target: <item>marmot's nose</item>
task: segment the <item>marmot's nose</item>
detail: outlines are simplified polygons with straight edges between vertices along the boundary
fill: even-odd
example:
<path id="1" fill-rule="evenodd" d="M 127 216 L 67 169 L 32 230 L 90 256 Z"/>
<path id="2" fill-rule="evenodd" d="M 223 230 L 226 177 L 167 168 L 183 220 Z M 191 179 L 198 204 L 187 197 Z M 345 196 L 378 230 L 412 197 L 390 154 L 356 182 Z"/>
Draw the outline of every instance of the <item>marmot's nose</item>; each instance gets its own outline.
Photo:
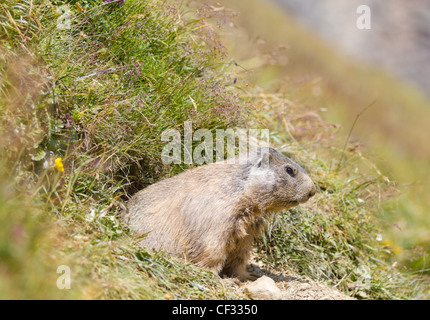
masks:
<path id="1" fill-rule="evenodd" d="M 316 187 L 314 183 L 313 186 L 310 192 L 309 193 L 309 198 L 310 198 L 315 195 L 317 190 L 316 191 Z"/>

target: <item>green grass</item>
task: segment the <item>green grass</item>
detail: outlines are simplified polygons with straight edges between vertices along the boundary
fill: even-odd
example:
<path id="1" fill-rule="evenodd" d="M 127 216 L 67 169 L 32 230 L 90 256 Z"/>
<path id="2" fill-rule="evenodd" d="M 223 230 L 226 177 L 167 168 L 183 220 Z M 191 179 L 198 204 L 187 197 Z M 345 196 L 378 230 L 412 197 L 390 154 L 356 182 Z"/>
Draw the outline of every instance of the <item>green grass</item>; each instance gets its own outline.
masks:
<path id="1" fill-rule="evenodd" d="M 97 1 L 70 2 L 71 29 L 57 29 L 57 6 L 64 2 L 28 1 L 1 2 L 0 11 L 0 113 L 1 129 L 0 221 L 3 226 L 0 236 L 0 298 L 124 299 L 241 299 L 246 298 L 228 288 L 214 275 L 162 252 L 148 251 L 136 245 L 139 239 L 130 233 L 119 217 L 129 197 L 144 186 L 187 169 L 186 165 L 163 165 L 159 156 L 165 143 L 159 138 L 165 129 L 174 128 L 182 132 L 185 121 L 192 120 L 194 129 L 203 128 L 211 130 L 241 126 L 270 129 L 272 144 L 304 165 L 318 186 L 319 194 L 307 205 L 287 211 L 271 224 L 263 240 L 257 243 L 258 257 L 267 268 L 280 271 L 289 267 L 316 280 L 335 286 L 347 294 L 363 298 L 422 298 L 429 294 L 424 279 L 400 272 L 396 266 L 394 248 L 376 241 L 383 225 L 377 217 L 384 209 L 381 197 L 391 198 L 395 187 L 359 149 L 342 149 L 338 127 L 327 123 L 301 102 L 301 96 L 278 94 L 252 87 L 242 88 L 242 77 L 234 86 L 232 68 L 239 68 L 231 62 L 210 18 L 230 18 L 231 14 L 206 8 L 198 13 L 186 6 L 178 8 L 168 1 L 127 1 L 122 5 Z M 56 285 L 58 265 L 70 266 L 72 274 L 72 290 L 59 290 Z M 62 158 L 64 172 L 53 161 Z M 339 163 L 346 151 L 347 161 Z"/>

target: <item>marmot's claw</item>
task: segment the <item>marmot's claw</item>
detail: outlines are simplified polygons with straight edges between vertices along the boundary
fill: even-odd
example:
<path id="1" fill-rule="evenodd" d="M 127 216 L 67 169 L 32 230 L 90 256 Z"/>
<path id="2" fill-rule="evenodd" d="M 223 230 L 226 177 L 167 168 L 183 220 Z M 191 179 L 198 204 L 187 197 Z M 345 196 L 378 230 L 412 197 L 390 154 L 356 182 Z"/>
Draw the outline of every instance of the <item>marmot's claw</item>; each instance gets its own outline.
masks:
<path id="1" fill-rule="evenodd" d="M 255 266 L 251 264 L 246 266 L 246 270 L 248 274 L 248 280 L 249 280 L 253 281 L 257 279 L 261 276 L 259 273 L 258 267 Z"/>
<path id="2" fill-rule="evenodd" d="M 250 272 L 248 275 L 248 280 L 254 281 L 258 279 L 258 278 L 261 276 L 256 273 Z"/>

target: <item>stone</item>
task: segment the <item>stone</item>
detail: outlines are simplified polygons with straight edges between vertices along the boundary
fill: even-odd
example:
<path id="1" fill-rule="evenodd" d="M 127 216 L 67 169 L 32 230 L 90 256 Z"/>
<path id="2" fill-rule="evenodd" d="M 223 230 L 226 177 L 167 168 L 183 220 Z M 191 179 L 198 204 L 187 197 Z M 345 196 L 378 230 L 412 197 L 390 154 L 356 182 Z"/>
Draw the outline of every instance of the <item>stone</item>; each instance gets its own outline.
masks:
<path id="1" fill-rule="evenodd" d="M 266 276 L 263 276 L 258 279 L 244 286 L 244 291 L 251 299 L 256 300 L 277 300 L 281 298 L 281 291 L 276 285 L 273 279 Z"/>

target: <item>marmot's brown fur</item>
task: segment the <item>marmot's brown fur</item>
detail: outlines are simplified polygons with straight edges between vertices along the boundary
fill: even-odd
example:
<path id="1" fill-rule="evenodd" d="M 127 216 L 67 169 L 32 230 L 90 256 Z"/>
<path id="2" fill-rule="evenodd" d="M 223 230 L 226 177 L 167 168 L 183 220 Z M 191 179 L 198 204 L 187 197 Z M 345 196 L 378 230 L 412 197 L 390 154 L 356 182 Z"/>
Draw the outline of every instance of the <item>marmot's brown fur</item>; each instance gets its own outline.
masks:
<path id="1" fill-rule="evenodd" d="M 140 235 L 147 234 L 142 241 L 142 245 L 149 248 L 161 249 L 179 256 L 184 256 L 190 261 L 217 273 L 235 277 L 244 280 L 250 277 L 246 266 L 255 236 L 260 235 L 268 212 L 290 208 L 306 201 L 316 193 L 316 187 L 306 172 L 299 165 L 272 148 L 264 148 L 252 154 L 244 165 L 238 162 L 231 164 L 226 161 L 209 164 L 186 171 L 176 176 L 158 182 L 138 192 L 129 202 L 125 218 L 131 229 Z"/>

